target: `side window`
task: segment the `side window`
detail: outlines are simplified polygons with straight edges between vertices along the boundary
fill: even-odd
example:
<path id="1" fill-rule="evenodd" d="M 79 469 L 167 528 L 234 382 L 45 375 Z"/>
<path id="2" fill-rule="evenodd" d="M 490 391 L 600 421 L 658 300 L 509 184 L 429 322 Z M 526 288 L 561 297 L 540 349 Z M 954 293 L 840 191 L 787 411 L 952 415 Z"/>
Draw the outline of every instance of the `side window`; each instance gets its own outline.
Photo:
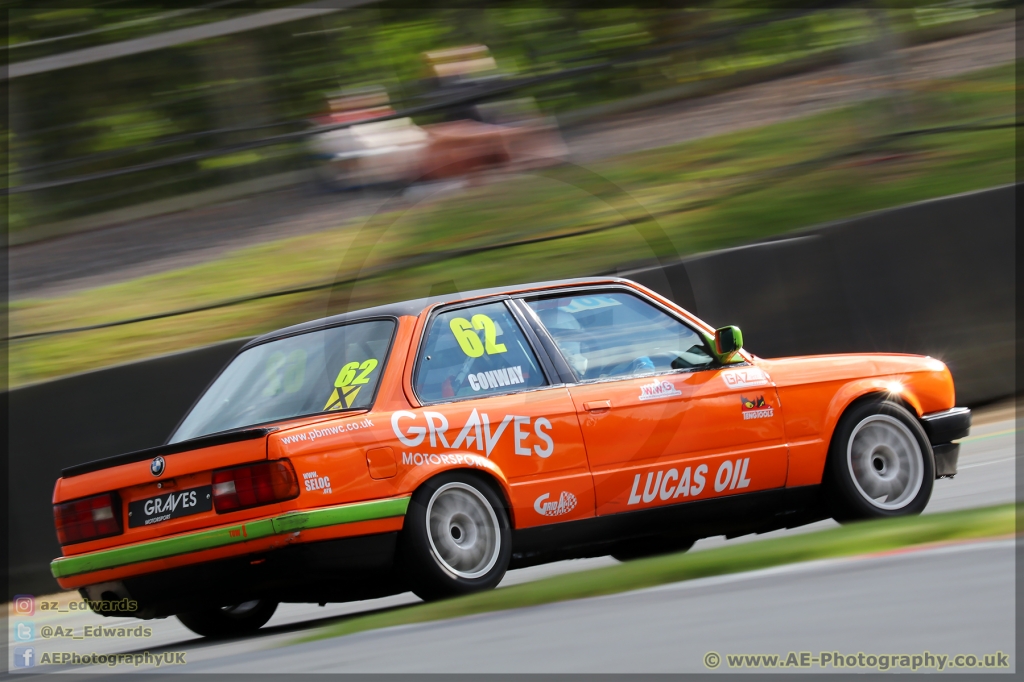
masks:
<path id="1" fill-rule="evenodd" d="M 524 335 L 505 304 L 501 302 L 447 311 L 434 317 L 420 351 L 414 378 L 414 387 L 418 396 L 425 401 L 490 395 L 546 385 L 546 380 Z"/>
<path id="2" fill-rule="evenodd" d="M 715 362 L 702 336 L 686 325 L 638 297 L 625 293 L 601 292 L 590 294 L 585 293 L 553 298 L 534 299 L 526 302 L 536 313 L 579 379 L 586 380 L 610 377 L 623 377 L 656 372 L 709 367 Z"/>

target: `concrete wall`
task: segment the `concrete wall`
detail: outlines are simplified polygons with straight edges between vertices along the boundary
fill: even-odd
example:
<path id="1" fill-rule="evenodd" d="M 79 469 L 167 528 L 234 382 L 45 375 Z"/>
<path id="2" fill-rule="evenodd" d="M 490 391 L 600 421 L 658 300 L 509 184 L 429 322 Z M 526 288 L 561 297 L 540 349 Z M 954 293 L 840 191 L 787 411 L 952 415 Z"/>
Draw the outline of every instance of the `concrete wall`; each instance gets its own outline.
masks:
<path id="1" fill-rule="evenodd" d="M 785 238 L 695 257 L 670 266 L 622 273 L 666 295 L 717 327 L 734 323 L 743 329 L 746 347 L 762 357 L 819 353 L 882 351 L 928 354 L 946 361 L 956 380 L 959 404 L 975 404 L 1014 393 L 1014 187 L 1006 187 L 915 204 L 791 234 Z M 232 342 L 97 371 L 18 389 L 10 393 L 10 593 L 49 593 L 58 589 L 47 566 L 60 553 L 52 523 L 51 496 L 54 482 L 65 466 L 160 444 L 214 375 L 243 342 Z"/>
<path id="2" fill-rule="evenodd" d="M 52 496 L 54 485 L 63 467 L 161 444 L 209 382 L 243 342 L 232 341 L 211 346 L 81 374 L 13 390 L 9 395 L 9 546 L 10 594 L 48 594 L 60 590 L 49 571 L 49 562 L 61 553 L 53 525 Z"/>
<path id="3" fill-rule="evenodd" d="M 745 346 L 760 357 L 849 352 L 899 352 L 929 355 L 946 361 L 956 381 L 958 405 L 973 405 L 1014 393 L 1015 333 L 1015 214 L 1014 187 L 1005 187 L 913 204 L 791 234 L 785 238 L 698 256 L 671 266 L 620 273 L 672 298 L 715 327 L 735 324 L 743 330 Z"/>

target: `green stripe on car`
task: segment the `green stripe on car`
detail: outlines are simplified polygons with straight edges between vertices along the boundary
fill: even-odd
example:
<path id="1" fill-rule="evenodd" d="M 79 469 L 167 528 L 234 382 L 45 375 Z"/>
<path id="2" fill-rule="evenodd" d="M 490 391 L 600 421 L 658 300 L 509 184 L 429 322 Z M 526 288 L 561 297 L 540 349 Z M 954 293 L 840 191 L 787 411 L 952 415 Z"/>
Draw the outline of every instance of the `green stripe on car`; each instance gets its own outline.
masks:
<path id="1" fill-rule="evenodd" d="M 307 529 L 401 516 L 405 514 L 411 498 L 403 497 L 287 513 L 276 517 L 177 536 L 129 546 L 74 556 L 58 558 L 51 563 L 52 576 L 59 578 L 204 550 Z"/>
<path id="2" fill-rule="evenodd" d="M 320 509 L 287 513 L 272 520 L 275 533 L 284 533 L 333 525 L 337 525 L 404 515 L 407 509 L 410 498 L 405 497 L 384 500 L 352 504 Z"/>

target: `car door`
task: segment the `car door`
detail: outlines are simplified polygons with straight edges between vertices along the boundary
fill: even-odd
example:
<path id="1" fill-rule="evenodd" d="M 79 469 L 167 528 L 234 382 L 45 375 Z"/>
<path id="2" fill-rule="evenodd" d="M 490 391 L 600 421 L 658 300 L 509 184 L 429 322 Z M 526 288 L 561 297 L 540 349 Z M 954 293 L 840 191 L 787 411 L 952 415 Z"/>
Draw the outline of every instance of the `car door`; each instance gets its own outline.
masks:
<path id="1" fill-rule="evenodd" d="M 778 395 L 767 374 L 750 364 L 722 366 L 717 363 L 704 336 L 654 301 L 624 287 L 572 291 L 523 299 L 527 307 L 570 366 L 578 381 L 568 389 L 580 420 L 593 477 L 598 515 L 784 486 L 789 458 Z"/>
<path id="2" fill-rule="evenodd" d="M 497 464 L 509 482 L 516 528 L 522 528 L 595 515 L 593 484 L 575 406 L 567 388 L 534 347 L 536 336 L 506 299 L 484 303 L 444 308 L 431 314 L 418 349 L 411 384 L 422 407 L 392 415 L 394 431 L 400 442 L 402 463 L 416 465 L 468 454 L 481 456 Z"/>

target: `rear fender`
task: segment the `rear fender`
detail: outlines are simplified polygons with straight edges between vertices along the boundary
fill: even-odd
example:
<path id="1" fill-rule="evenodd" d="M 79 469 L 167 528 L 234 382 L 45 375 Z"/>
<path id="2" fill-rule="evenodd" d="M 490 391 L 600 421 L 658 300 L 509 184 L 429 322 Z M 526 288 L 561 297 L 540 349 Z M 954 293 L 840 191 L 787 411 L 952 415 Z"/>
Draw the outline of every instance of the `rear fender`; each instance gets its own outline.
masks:
<path id="1" fill-rule="evenodd" d="M 462 470 L 479 472 L 493 479 L 505 502 L 512 526 L 516 527 L 510 486 L 506 476 L 499 466 L 487 458 L 475 453 L 459 452 L 440 454 L 418 453 L 403 453 L 399 466 L 407 469 L 409 473 L 403 478 L 402 487 L 408 490 L 416 490 L 426 481 L 444 472 Z"/>

